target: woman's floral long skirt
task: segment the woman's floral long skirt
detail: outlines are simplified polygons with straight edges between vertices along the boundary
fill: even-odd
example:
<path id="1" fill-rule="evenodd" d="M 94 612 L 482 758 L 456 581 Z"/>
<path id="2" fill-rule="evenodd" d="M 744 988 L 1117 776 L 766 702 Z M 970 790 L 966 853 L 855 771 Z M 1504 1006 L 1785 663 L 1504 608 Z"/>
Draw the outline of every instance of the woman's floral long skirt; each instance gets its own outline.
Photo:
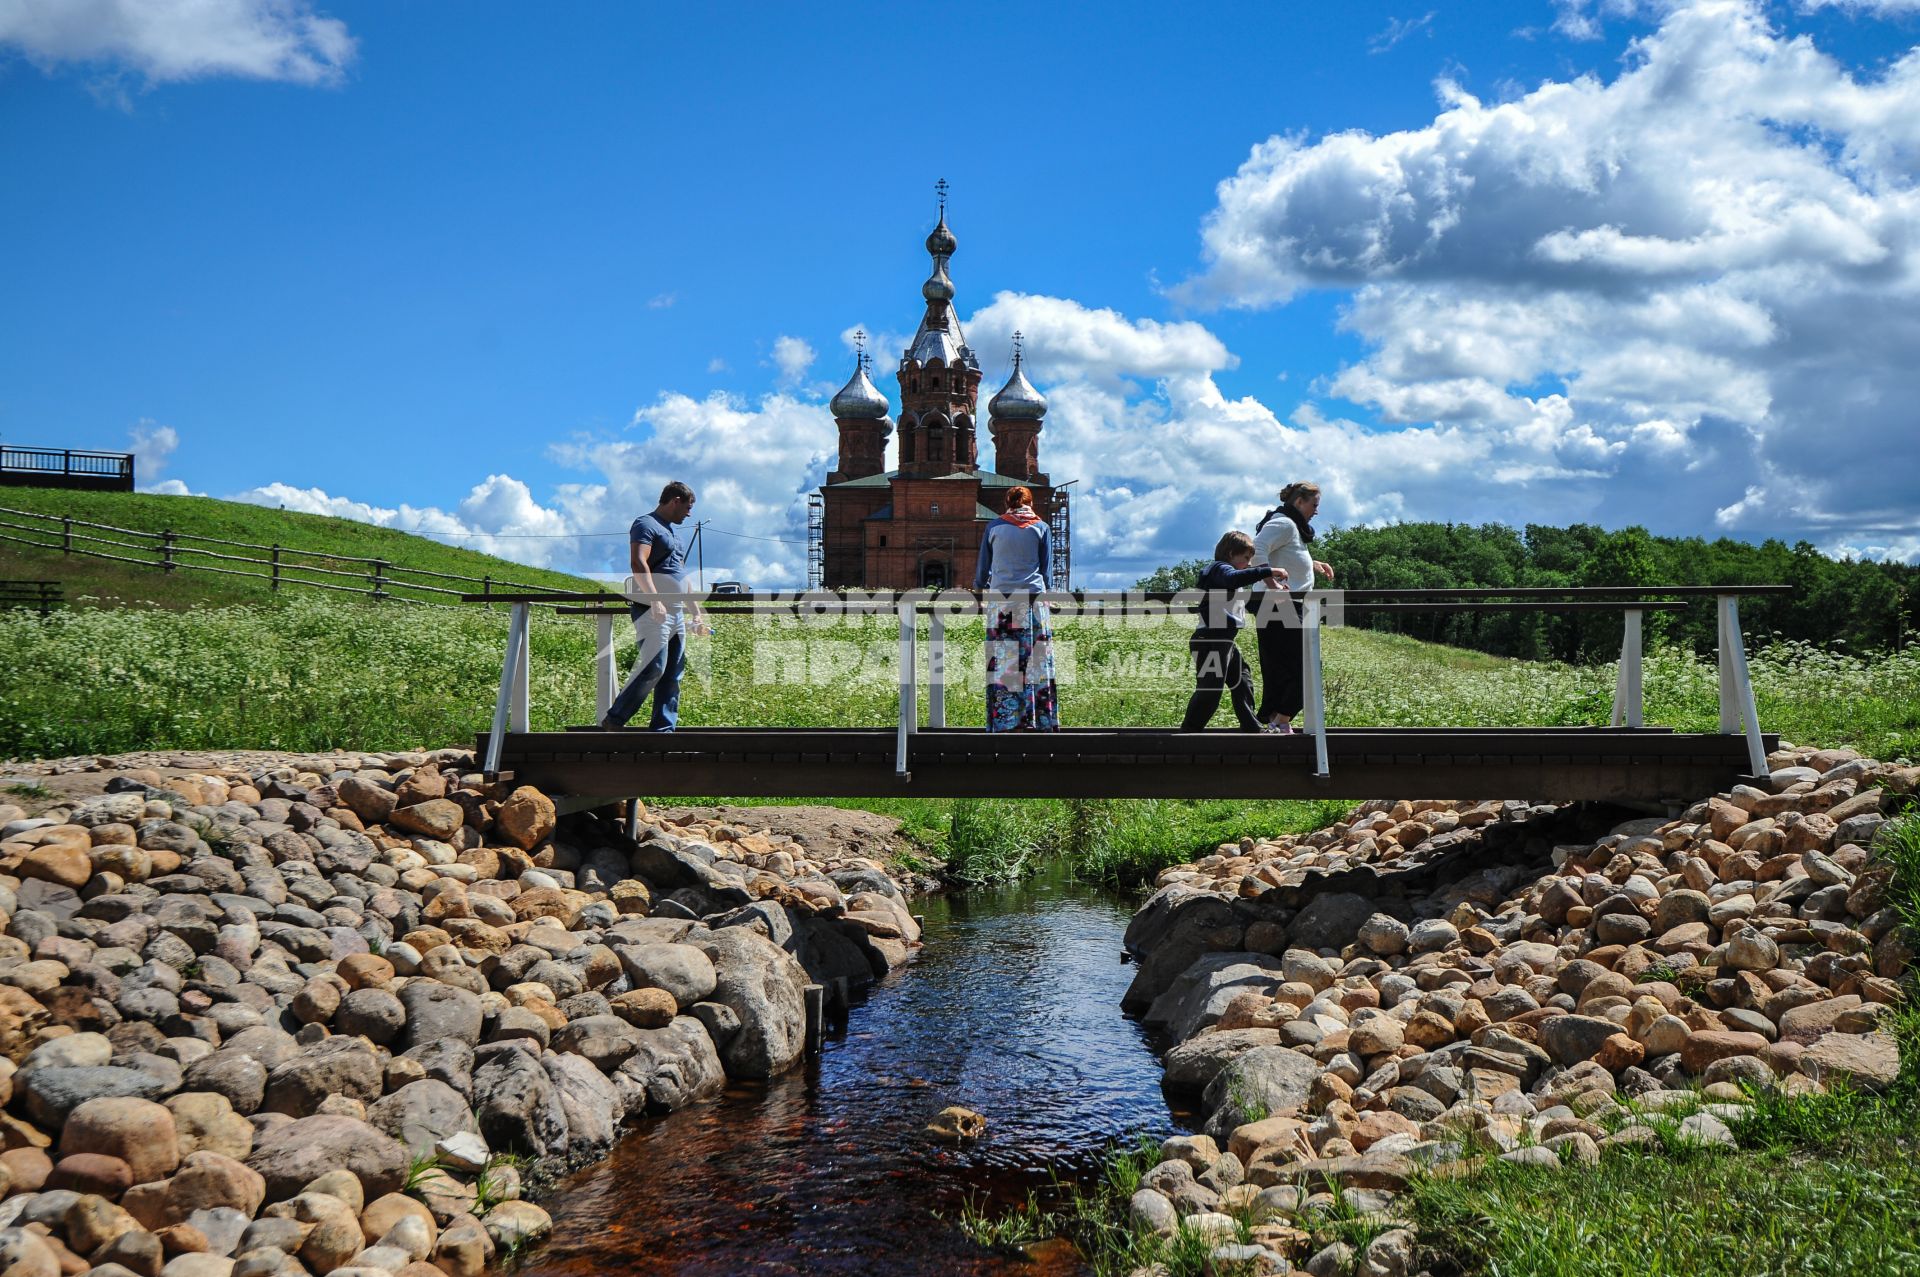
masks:
<path id="1" fill-rule="evenodd" d="M 987 676 L 987 730 L 1055 730 L 1059 727 L 1050 623 L 1046 605 L 1037 603 L 996 608 L 988 618 L 986 638 Z"/>

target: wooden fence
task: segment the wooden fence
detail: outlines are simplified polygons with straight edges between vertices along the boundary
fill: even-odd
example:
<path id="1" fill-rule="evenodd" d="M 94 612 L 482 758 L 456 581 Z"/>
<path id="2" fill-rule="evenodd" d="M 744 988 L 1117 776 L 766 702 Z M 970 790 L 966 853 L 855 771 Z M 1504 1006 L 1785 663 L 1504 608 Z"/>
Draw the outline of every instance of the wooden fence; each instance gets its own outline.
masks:
<path id="1" fill-rule="evenodd" d="M 190 571 L 265 580 L 275 592 L 286 586 L 353 594 L 378 601 L 451 602 L 476 593 L 542 591 L 552 587 L 487 576 L 474 577 L 408 567 L 385 559 L 356 557 L 276 545 L 258 545 L 166 530 L 136 530 L 0 506 L 0 541 L 157 569 L 163 572 Z"/>
<path id="2" fill-rule="evenodd" d="M 14 608 L 36 610 L 43 616 L 49 615 L 53 609 L 64 603 L 62 582 L 50 580 L 25 580 L 9 579 L 0 581 L 0 609 Z"/>

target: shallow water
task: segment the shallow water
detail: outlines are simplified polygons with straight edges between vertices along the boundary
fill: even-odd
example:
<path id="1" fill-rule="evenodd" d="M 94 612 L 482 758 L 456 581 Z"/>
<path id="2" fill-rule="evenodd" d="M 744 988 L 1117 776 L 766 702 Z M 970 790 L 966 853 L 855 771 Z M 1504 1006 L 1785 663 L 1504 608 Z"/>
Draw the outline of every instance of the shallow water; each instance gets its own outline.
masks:
<path id="1" fill-rule="evenodd" d="M 1159 1086 L 1161 1070 L 1141 1030 L 1117 1010 L 1132 970 L 1119 962 L 1130 902 L 1055 876 L 1018 887 L 915 902 L 925 915 L 924 948 L 853 1008 L 845 1031 L 830 1034 L 821 1056 L 788 1076 L 637 1126 L 604 1163 L 563 1181 L 545 1203 L 556 1218 L 554 1237 L 521 1271 L 535 1277 L 592 1274 L 1049 1274 L 1081 1271 L 1069 1247 L 1042 1247 L 1032 1258 L 990 1252 L 969 1242 L 950 1222 L 965 1201 L 1010 1205 L 1051 1184 L 1050 1167 L 1069 1175 L 1091 1173 L 1105 1145 L 1143 1131 L 1164 1135 L 1176 1126 Z M 988 1118 L 988 1135 L 965 1150 L 941 1145 L 923 1133 L 928 1120 L 950 1103 L 978 1110 Z"/>

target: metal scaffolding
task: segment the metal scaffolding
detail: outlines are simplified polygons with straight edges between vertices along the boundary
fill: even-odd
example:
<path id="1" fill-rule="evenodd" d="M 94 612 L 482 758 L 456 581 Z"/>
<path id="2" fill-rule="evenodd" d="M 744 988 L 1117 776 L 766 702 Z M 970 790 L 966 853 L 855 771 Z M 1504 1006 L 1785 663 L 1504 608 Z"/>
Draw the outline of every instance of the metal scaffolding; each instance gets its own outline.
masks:
<path id="1" fill-rule="evenodd" d="M 1069 490 L 1075 479 L 1054 489 L 1049 521 L 1052 556 L 1051 568 L 1053 588 L 1063 590 L 1071 588 L 1071 528 Z"/>
<path id="2" fill-rule="evenodd" d="M 808 495 L 807 518 L 807 588 L 813 590 L 822 588 L 824 579 L 824 499 L 821 493 L 815 492 Z"/>

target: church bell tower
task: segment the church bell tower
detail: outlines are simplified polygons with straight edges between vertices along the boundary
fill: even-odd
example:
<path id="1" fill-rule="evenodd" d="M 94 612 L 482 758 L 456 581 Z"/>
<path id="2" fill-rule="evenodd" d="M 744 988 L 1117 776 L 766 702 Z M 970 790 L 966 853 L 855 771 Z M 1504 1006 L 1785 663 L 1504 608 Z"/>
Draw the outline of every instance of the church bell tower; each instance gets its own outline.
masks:
<path id="1" fill-rule="evenodd" d="M 901 403 L 900 434 L 900 472 L 904 476 L 923 479 L 977 468 L 976 405 L 982 371 L 974 351 L 966 345 L 953 305 L 954 289 L 947 265 L 958 244 L 946 221 L 946 182 L 938 183 L 939 223 L 926 239 L 926 248 L 932 259 L 932 272 L 921 288 L 926 307 L 914 339 L 903 356 L 897 375 Z"/>

